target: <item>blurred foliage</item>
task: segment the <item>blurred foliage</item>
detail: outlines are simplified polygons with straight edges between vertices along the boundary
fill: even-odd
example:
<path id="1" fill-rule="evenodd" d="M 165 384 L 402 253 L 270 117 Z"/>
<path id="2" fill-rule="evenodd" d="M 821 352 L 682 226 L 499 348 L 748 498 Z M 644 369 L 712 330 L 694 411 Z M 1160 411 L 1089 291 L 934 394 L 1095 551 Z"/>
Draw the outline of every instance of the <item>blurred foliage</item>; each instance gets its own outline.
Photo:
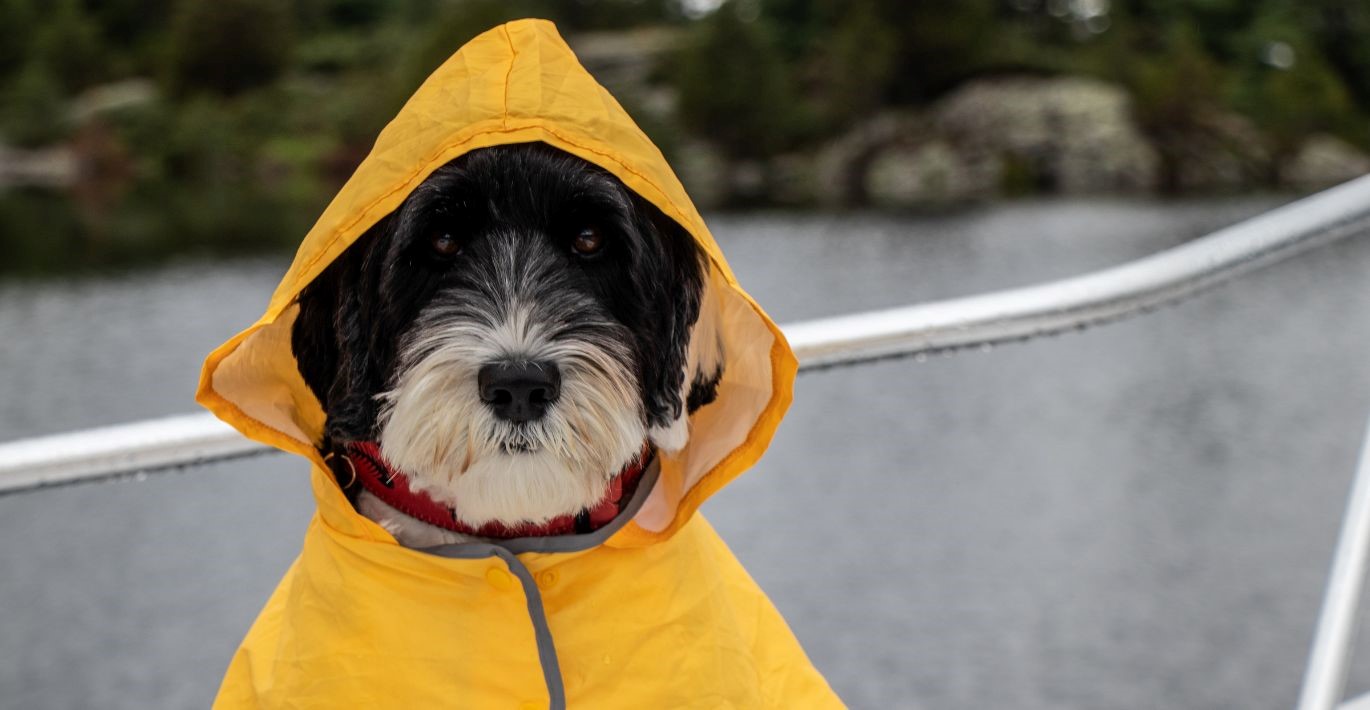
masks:
<path id="1" fill-rule="evenodd" d="M 64 93 L 58 80 L 44 63 L 35 61 L 27 63 L 9 83 L 0 112 L 0 120 L 3 124 L 8 142 L 25 147 L 38 146 L 56 141 L 67 134 L 66 122 L 62 118 L 66 111 Z"/>
<path id="2" fill-rule="evenodd" d="M 1362 141 L 1364 114 L 1357 112 L 1347 82 L 1343 82 L 1329 60 L 1320 49 L 1319 15 L 1308 6 L 1268 2 L 1244 30 L 1234 34 L 1231 40 L 1238 61 L 1233 62 L 1228 86 L 1231 105 L 1264 127 L 1275 155 L 1291 153 L 1301 139 L 1316 131 L 1338 132 Z M 1281 67 L 1270 55 L 1277 50 L 1287 52 L 1288 68 Z"/>
<path id="3" fill-rule="evenodd" d="M 1103 50 L 1110 57 L 1101 67 L 1102 73 L 1130 89 L 1134 102 L 1133 113 L 1141 128 L 1153 138 L 1161 161 L 1161 183 L 1168 190 L 1173 191 L 1180 183 L 1179 173 L 1186 156 L 1185 136 L 1200 130 L 1218 107 L 1223 89 L 1222 69 L 1205 48 L 1202 39 L 1189 24 L 1171 24 L 1159 32 L 1140 38 L 1134 34 L 1136 25 L 1121 17 L 1112 45 Z M 1130 58 L 1131 47 L 1139 44 L 1152 45 L 1156 49 Z"/>
<path id="4" fill-rule="evenodd" d="M 188 245 L 217 251 L 291 245 L 368 150 L 378 131 L 427 75 L 466 40 L 504 20 L 533 15 L 555 20 L 571 41 L 646 28 L 662 30 L 638 58 L 620 56 L 602 67 L 591 64 L 668 154 L 697 140 L 712 143 L 728 160 L 759 161 L 821 147 L 882 110 L 918 111 L 976 77 L 1001 74 L 1084 75 L 1115 83 L 1130 92 L 1137 123 L 1154 141 L 1170 184 L 1185 160 L 1186 137 L 1234 114 L 1254 127 L 1258 148 L 1278 162 L 1314 133 L 1330 133 L 1370 150 L 1370 3 L 1348 0 L 728 0 L 716 8 L 690 0 L 0 0 L 0 147 L 69 146 L 86 162 L 98 156 L 106 168 L 81 171 L 81 183 L 62 198 L 75 205 L 70 223 L 41 217 L 57 197 L 12 189 L 0 193 L 0 237 L 12 263 L 41 260 L 45 249 L 92 263 L 132 260 Z M 19 243 L 35 224 L 60 235 L 38 246 Z M 159 89 L 145 97 L 128 80 L 151 79 Z M 621 69 L 634 61 L 652 64 L 646 71 Z"/>
<path id="5" fill-rule="evenodd" d="M 686 40 L 675 76 L 680 95 L 680 116 L 686 127 L 697 135 L 708 136 L 729 154 L 743 159 L 765 157 L 794 144 L 805 132 L 805 116 L 769 21 L 761 17 L 755 4 L 733 2 L 722 7 L 692 31 Z"/>
<path id="6" fill-rule="evenodd" d="M 1157 141 L 1164 158 L 1174 136 L 1201 127 L 1217 111 L 1232 111 L 1248 117 L 1262 130 L 1272 155 L 1286 154 L 1313 132 L 1330 132 L 1366 149 L 1370 144 L 1370 4 L 1351 0 L 1135 0 L 1126 3 L 1103 0 L 963 0 L 953 3 L 898 0 L 732 0 L 693 29 L 693 41 L 683 44 L 678 75 L 682 119 L 696 134 L 714 137 L 730 151 L 769 151 L 800 141 L 820 141 L 839 133 L 882 107 L 922 107 L 976 76 L 1012 73 L 1094 76 L 1124 86 L 1132 96 L 1138 121 Z"/>
<path id="7" fill-rule="evenodd" d="M 87 87 L 105 78 L 106 68 L 103 63 L 106 52 L 99 28 L 93 19 L 77 0 L 56 0 L 43 8 L 42 21 L 35 26 L 30 48 L 34 61 L 41 64 L 55 76 L 65 90 L 74 91 Z"/>
<path id="8" fill-rule="evenodd" d="M 1264 147 L 1279 157 L 1314 132 L 1331 132 L 1364 149 L 1370 146 L 1370 6 L 1353 0 L 1143 0 L 1117 5 L 1107 16 L 1106 31 L 1073 32 L 1071 38 L 1045 42 L 1020 54 L 1023 64 L 1049 71 L 1090 74 L 1118 83 L 1130 91 L 1138 119 L 1165 151 L 1166 137 L 1194 127 L 1216 111 L 1232 111 L 1253 121 L 1268 142 Z M 1052 56 L 1041 50 L 1063 42 L 1070 51 Z"/>
<path id="9" fill-rule="evenodd" d="M 204 91 L 230 96 L 269 84 L 283 74 L 291 60 L 293 36 L 289 6 L 276 0 L 184 0 L 179 6 L 171 26 L 166 70 L 168 86 L 173 94 L 182 95 Z"/>

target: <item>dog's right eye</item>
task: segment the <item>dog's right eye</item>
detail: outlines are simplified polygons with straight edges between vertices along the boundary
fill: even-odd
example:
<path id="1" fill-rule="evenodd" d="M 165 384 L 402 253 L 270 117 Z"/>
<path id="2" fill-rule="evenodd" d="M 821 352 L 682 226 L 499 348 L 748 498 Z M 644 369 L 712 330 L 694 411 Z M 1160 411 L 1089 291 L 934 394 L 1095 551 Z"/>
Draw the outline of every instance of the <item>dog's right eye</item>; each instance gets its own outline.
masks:
<path id="1" fill-rule="evenodd" d="M 444 230 L 435 230 L 430 236 L 430 248 L 435 255 L 442 258 L 450 258 L 459 255 L 462 250 L 462 244 L 460 240 L 448 231 Z"/>
<path id="2" fill-rule="evenodd" d="M 599 254 L 605 246 L 605 238 L 599 229 L 587 226 L 578 231 L 572 242 L 572 250 L 581 257 L 593 257 Z"/>

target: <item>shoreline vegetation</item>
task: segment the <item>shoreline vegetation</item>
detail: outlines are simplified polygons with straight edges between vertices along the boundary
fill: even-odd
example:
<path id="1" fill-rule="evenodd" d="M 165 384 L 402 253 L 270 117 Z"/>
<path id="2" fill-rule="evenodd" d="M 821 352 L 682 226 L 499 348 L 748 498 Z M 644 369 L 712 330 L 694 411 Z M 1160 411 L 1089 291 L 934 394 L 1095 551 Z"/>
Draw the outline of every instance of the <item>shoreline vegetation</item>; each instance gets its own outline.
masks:
<path id="1" fill-rule="evenodd" d="M 556 21 L 582 60 L 661 146 L 702 209 L 940 209 L 1006 197 L 1034 195 L 1198 195 L 1315 190 L 1370 171 L 1370 5 L 1332 0 L 1139 0 L 970 0 L 954 3 L 909 3 L 896 0 L 545 0 L 146 0 L 0 0 L 0 250 L 0 274 L 38 274 L 148 262 L 186 253 L 241 254 L 290 248 L 369 149 L 373 137 L 426 75 L 468 38 L 508 18 L 539 15 Z"/>

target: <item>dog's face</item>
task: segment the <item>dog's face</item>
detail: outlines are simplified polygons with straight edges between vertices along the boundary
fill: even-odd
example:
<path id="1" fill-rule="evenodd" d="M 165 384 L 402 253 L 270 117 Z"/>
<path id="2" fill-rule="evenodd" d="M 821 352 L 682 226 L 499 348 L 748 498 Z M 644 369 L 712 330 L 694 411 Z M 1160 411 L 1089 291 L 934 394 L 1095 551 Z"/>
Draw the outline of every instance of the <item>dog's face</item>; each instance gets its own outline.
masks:
<path id="1" fill-rule="evenodd" d="M 687 413 L 711 401 L 722 370 L 722 353 L 710 315 L 700 319 L 709 268 L 690 235 L 603 170 L 540 143 L 475 150 L 434 172 L 395 212 L 372 228 L 303 292 L 291 342 L 302 374 L 327 412 L 326 446 L 378 439 L 387 460 L 410 476 L 412 486 L 451 504 L 466 524 L 535 522 L 576 512 L 599 501 L 609 480 L 650 443 L 671 451 L 685 444 Z"/>

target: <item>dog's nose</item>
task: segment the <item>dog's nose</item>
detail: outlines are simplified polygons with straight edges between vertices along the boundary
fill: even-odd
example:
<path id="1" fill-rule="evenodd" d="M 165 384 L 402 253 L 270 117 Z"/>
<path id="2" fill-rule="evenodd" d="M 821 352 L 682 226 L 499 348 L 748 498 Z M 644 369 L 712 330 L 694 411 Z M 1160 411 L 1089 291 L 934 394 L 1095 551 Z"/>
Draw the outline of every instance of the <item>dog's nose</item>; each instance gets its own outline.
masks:
<path id="1" fill-rule="evenodd" d="M 537 420 L 545 414 L 546 410 L 559 396 L 561 380 L 559 370 L 554 363 L 496 363 L 484 365 L 478 373 L 478 385 L 481 398 L 498 417 L 517 424 Z"/>

